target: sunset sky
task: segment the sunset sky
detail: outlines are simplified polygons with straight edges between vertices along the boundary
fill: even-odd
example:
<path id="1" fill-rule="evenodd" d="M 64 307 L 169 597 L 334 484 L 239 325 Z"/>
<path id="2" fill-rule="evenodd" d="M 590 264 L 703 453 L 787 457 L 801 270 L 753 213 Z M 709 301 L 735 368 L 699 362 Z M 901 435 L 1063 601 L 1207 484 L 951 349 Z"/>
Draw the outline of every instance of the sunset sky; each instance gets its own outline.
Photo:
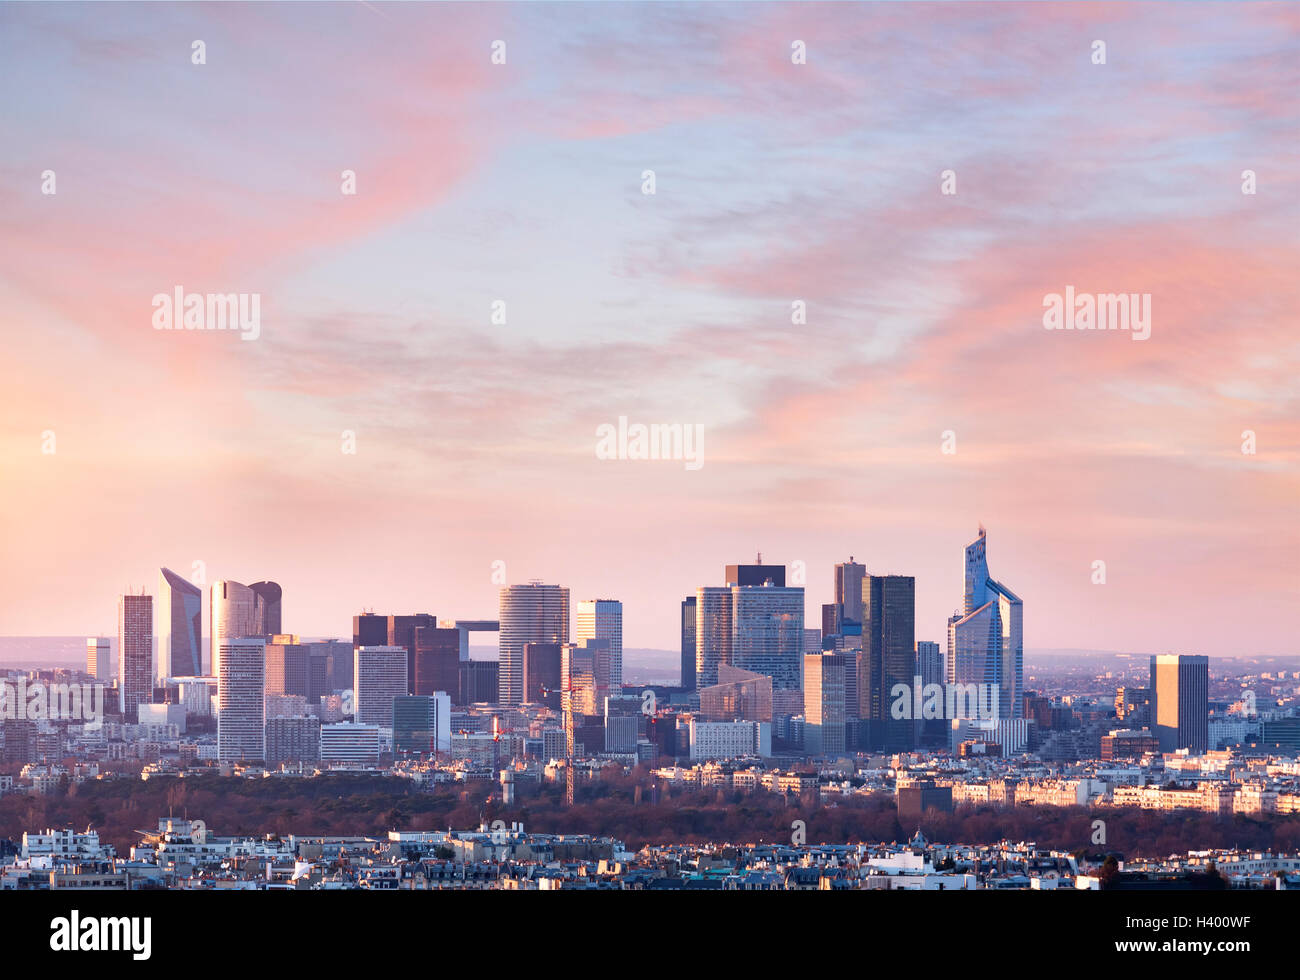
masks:
<path id="1" fill-rule="evenodd" d="M 626 647 L 677 647 L 679 601 L 738 561 L 806 564 L 808 626 L 831 597 L 833 563 L 855 557 L 874 572 L 917 576 L 917 638 L 939 640 L 962 595 L 962 548 L 986 525 L 990 572 L 1025 600 L 1025 646 L 1216 654 L 1295 653 L 1300 587 L 1300 6 L 1275 4 L 562 4 L 8 5 L 0 6 L 0 311 L 5 369 L 0 398 L 0 635 L 114 633 L 117 596 L 130 585 L 156 591 L 158 566 L 284 586 L 284 629 L 306 635 L 346 636 L 357 611 L 496 617 L 492 562 L 504 560 L 508 580 L 567 584 L 573 596 L 623 599 Z M 1152 336 L 1043 330 L 1043 296 L 1065 290 L 1152 294 Z M 261 294 L 261 335 L 152 329 L 152 297 L 181 285 L 188 291 Z M 596 428 L 619 420 L 704 425 L 704 466 L 596 458 Z M 357 195 L 340 194 L 342 170 L 357 172 Z M 807 65 L 791 65 L 791 41 L 807 42 Z M 956 171 L 957 195 L 940 194 L 940 173 Z M 492 41 L 506 41 L 507 64 L 491 64 Z M 791 324 L 793 301 L 807 302 L 808 323 Z M 205 41 L 206 65 L 191 64 L 193 40 Z M 1242 194 L 1242 171 L 1257 174 L 1257 194 Z M 44 170 L 56 171 L 57 194 L 42 194 Z M 1106 561 L 1106 585 L 1092 584 L 1093 561 Z M 490 322 L 493 301 L 506 302 L 507 323 Z M 642 194 L 642 171 L 656 172 L 656 194 Z M 1090 60 L 1095 39 L 1106 41 L 1106 65 Z M 356 432 L 356 454 L 341 452 L 343 430 Z"/>

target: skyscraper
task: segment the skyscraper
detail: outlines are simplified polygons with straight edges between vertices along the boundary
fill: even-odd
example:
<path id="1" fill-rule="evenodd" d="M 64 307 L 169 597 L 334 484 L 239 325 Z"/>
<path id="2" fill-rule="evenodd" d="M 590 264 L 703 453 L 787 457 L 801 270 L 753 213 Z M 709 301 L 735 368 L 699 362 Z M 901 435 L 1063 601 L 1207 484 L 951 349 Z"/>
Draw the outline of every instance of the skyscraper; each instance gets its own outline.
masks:
<path id="1" fill-rule="evenodd" d="M 845 655 L 830 653 L 810 653 L 804 657 L 804 681 L 805 753 L 810 756 L 833 756 L 845 752 Z"/>
<path id="2" fill-rule="evenodd" d="M 949 620 L 948 653 L 946 667 L 948 683 L 993 685 L 998 692 L 998 719 L 1023 718 L 1023 606 L 1020 598 L 989 576 L 986 555 L 986 530 L 981 526 L 976 540 L 965 549 L 965 587 L 962 611 Z"/>
<path id="3" fill-rule="evenodd" d="M 921 679 L 922 685 L 937 684 L 941 685 L 945 683 L 944 660 L 938 643 L 930 641 L 916 641 L 916 661 L 915 672 Z"/>
<path id="4" fill-rule="evenodd" d="M 295 695 L 310 698 L 314 692 L 311 680 L 311 645 L 299 643 L 299 637 L 290 635 L 277 635 L 266 645 L 265 678 L 265 689 L 268 694 Z"/>
<path id="5" fill-rule="evenodd" d="M 524 644 L 524 700 L 528 703 L 545 704 L 558 710 L 561 706 L 562 676 L 562 645 L 557 643 L 529 643 Z"/>
<path id="6" fill-rule="evenodd" d="M 839 563 L 834 566 L 835 576 L 835 603 L 840 609 L 841 621 L 837 626 L 836 633 L 845 621 L 860 625 L 863 621 L 862 583 L 866 573 L 865 565 L 857 564 L 851 555 L 848 563 Z"/>
<path id="7" fill-rule="evenodd" d="M 203 674 L 201 614 L 202 592 L 197 586 L 165 567 L 160 569 L 158 596 L 159 601 L 158 654 L 155 681 L 161 681 L 164 677 L 198 676 Z"/>
<path id="8" fill-rule="evenodd" d="M 804 588 L 766 585 L 732 585 L 732 629 L 731 664 L 742 669 L 765 674 L 772 677 L 774 691 L 799 691 L 801 687 L 801 659 L 804 653 Z"/>
<path id="9" fill-rule="evenodd" d="M 1161 752 L 1171 753 L 1179 749 L 1188 749 L 1193 754 L 1203 754 L 1209 749 L 1208 724 L 1209 711 L 1208 700 L 1209 678 L 1207 656 L 1183 655 L 1157 655 L 1150 658 L 1150 708 L 1152 732 L 1159 741 Z"/>
<path id="10" fill-rule="evenodd" d="M 87 673 L 100 682 L 107 683 L 113 679 L 113 666 L 111 658 L 111 648 L 110 639 L 106 637 L 87 637 Z"/>
<path id="11" fill-rule="evenodd" d="M 615 600 L 605 599 L 579 600 L 577 607 L 574 640 L 580 643 L 585 639 L 605 639 L 609 641 L 610 657 L 610 689 L 617 694 L 621 688 L 623 675 L 622 660 L 622 602 Z"/>
<path id="12" fill-rule="evenodd" d="M 217 580 L 210 588 L 210 608 L 209 623 L 211 648 L 210 669 L 214 676 L 219 676 L 219 661 L 221 644 L 225 641 L 260 636 L 257 627 L 257 597 L 248 586 L 229 580 Z"/>
<path id="13" fill-rule="evenodd" d="M 257 761 L 265 759 L 265 640 L 253 638 L 232 638 L 222 640 L 215 653 L 219 671 L 217 675 L 218 693 L 218 757 L 220 761 Z"/>
<path id="14" fill-rule="evenodd" d="M 119 597 L 118 636 L 118 657 L 119 703 L 123 717 L 130 722 L 135 722 L 138 716 L 138 705 L 151 703 L 153 688 L 153 597 L 148 595 L 128 595 Z"/>
<path id="15" fill-rule="evenodd" d="M 407 653 L 405 647 L 389 646 L 362 646 L 355 653 L 355 722 L 361 725 L 373 725 L 389 729 L 393 727 L 394 699 L 408 695 L 408 680 Z"/>
<path id="16" fill-rule="evenodd" d="M 251 635 L 264 637 L 282 633 L 282 589 L 279 584 L 269 581 L 253 583 L 249 588 L 254 597 L 254 627 Z"/>
<path id="17" fill-rule="evenodd" d="M 697 689 L 696 680 L 696 596 L 688 596 L 681 602 L 681 656 L 680 685 L 684 691 L 692 691 Z"/>
<path id="18" fill-rule="evenodd" d="M 431 696 L 441 692 L 453 697 L 457 692 L 459 680 L 460 650 L 463 632 L 453 627 L 418 626 L 414 631 L 413 671 L 408 670 L 411 679 L 413 695 Z"/>
<path id="19" fill-rule="evenodd" d="M 895 699 L 895 685 L 903 684 L 911 697 L 915 656 L 915 578 L 910 576 L 885 576 L 867 575 L 863 581 L 863 643 L 858 675 L 859 715 L 867 729 L 867 748 L 891 751 L 909 750 L 915 746 L 916 734 L 913 719 L 894 719 L 891 709 Z"/>
<path id="20" fill-rule="evenodd" d="M 498 662 L 499 704 L 516 705 L 523 702 L 523 648 L 525 643 L 569 643 L 569 590 L 565 587 L 534 582 L 501 588 L 499 594 L 499 653 Z"/>
<path id="21" fill-rule="evenodd" d="M 696 660 L 695 672 L 697 690 L 718 684 L 718 671 L 721 664 L 732 664 L 732 620 L 733 604 L 731 588 L 703 586 L 698 589 L 695 602 L 696 620 L 695 638 Z"/>
<path id="22" fill-rule="evenodd" d="M 408 753 L 430 754 L 450 751 L 450 699 L 444 692 L 433 695 L 419 695 L 395 697 L 393 711 L 394 749 L 397 754 Z"/>
<path id="23" fill-rule="evenodd" d="M 416 631 L 421 628 L 437 628 L 437 618 L 432 614 L 391 615 L 387 617 L 386 639 L 380 645 L 399 646 L 407 650 L 408 689 L 413 691 L 415 686 L 416 650 Z M 459 633 L 456 640 L 459 642 Z"/>

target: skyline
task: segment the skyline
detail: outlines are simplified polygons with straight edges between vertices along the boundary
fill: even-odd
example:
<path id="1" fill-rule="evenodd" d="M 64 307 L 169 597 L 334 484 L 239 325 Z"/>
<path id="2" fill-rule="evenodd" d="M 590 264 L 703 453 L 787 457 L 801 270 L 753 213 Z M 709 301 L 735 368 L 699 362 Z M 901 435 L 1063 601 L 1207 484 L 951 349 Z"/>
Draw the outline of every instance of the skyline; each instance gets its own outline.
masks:
<path id="1" fill-rule="evenodd" d="M 731 561 L 805 562 L 809 613 L 833 594 L 832 566 L 854 556 L 874 574 L 916 577 L 917 638 L 938 641 L 962 594 L 958 548 L 981 521 L 997 535 L 997 571 L 1030 606 L 1025 647 L 1287 656 L 1300 589 L 1300 279 L 1300 104 L 1300 7 L 1254 4 L 1110 6 L 972 3 L 938 9 L 913 5 L 451 5 L 0 5 L 0 86 L 43 96 L 12 100 L 0 121 L 0 290 L 12 378 L 0 400 L 1 635 L 114 635 L 113 595 L 203 560 L 208 580 L 272 578 L 287 585 L 290 627 L 302 635 L 343 636 L 360 608 L 484 619 L 495 616 L 494 562 L 505 562 L 507 583 L 560 582 L 576 597 L 618 597 L 628 648 L 674 649 L 681 601 Z M 151 298 L 177 288 L 261 295 L 260 335 L 154 330 Z M 1149 338 L 1043 329 L 1044 295 L 1073 290 L 1151 295 Z M 620 420 L 703 426 L 703 465 L 601 457 L 598 432 Z M 356 171 L 357 195 L 340 195 L 341 171 Z M 1088 60 L 1094 38 L 1108 42 L 1106 65 Z M 807 42 L 807 64 L 790 63 L 791 40 Z M 206 40 L 206 63 L 190 63 L 192 39 Z M 490 62 L 494 39 L 508 41 L 507 63 Z M 41 194 L 43 171 L 57 172 L 57 194 Z M 1243 171 L 1258 175 L 1257 194 L 1242 194 Z M 793 302 L 807 303 L 807 323 L 791 324 Z M 1091 584 L 1095 560 L 1106 562 L 1107 584 Z M 656 171 L 656 194 L 642 194 L 644 170 Z M 958 193 L 939 192 L 950 168 Z"/>

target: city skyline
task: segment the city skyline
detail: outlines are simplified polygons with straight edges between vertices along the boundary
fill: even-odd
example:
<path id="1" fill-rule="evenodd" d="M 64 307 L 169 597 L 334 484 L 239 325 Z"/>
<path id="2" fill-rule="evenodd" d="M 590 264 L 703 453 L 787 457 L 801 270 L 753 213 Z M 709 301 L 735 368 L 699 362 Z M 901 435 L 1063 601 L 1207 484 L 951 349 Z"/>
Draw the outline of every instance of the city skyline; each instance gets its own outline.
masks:
<path id="1" fill-rule="evenodd" d="M 17 369 L 2 398 L 0 534 L 14 560 L 0 564 L 0 635 L 112 635 L 113 611 L 96 590 L 50 583 L 151 581 L 157 566 L 235 576 L 265 568 L 287 583 L 297 631 L 341 637 L 355 608 L 438 609 L 491 618 L 499 582 L 560 581 L 577 596 L 618 596 L 627 648 L 676 649 L 682 595 L 715 577 L 718 555 L 805 563 L 809 595 L 831 595 L 833 566 L 853 554 L 872 574 L 916 577 L 918 636 L 936 640 L 954 605 L 952 544 L 979 521 L 998 529 L 998 570 L 1032 606 L 1031 647 L 1288 654 L 1300 584 L 1300 349 L 1296 343 L 1300 15 L 1294 5 L 1006 4 L 828 6 L 736 5 L 324 5 L 305 12 L 286 5 L 5 5 L 0 8 L 0 81 L 43 96 L 0 120 L 7 351 Z M 1150 335 L 1044 330 L 1045 296 L 1147 294 Z M 154 299 L 189 290 L 259 298 L 259 332 L 157 330 Z M 703 433 L 701 464 L 602 456 L 597 433 L 624 420 Z M 1190 602 L 1213 571 L 1216 602 Z"/>

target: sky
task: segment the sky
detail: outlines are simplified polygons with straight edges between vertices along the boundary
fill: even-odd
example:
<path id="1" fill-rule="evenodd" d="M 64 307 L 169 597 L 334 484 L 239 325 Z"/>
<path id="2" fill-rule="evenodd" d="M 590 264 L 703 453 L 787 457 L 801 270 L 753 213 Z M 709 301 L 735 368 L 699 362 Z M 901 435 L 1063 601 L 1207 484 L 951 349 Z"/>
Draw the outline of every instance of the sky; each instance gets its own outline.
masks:
<path id="1" fill-rule="evenodd" d="M 963 548 L 986 526 L 990 573 L 1023 598 L 1026 647 L 1229 654 L 1296 653 L 1300 555 L 1300 7 L 1280 4 L 56 4 L 0 4 L 0 328 L 7 367 L 0 405 L 0 635 L 113 634 L 122 591 L 157 588 L 158 568 L 284 586 L 284 629 L 307 636 L 346 636 L 357 611 L 495 619 L 498 580 L 560 582 L 578 598 L 621 598 L 626 647 L 676 648 L 680 599 L 754 556 L 804 570 L 809 627 L 831 596 L 834 563 L 854 557 L 874 573 L 917 577 L 917 638 L 939 640 L 962 597 Z M 1151 332 L 1044 330 L 1044 297 L 1066 290 L 1151 295 Z M 259 294 L 260 332 L 154 330 L 154 295 L 186 292 Z M 703 462 L 598 458 L 597 430 L 619 421 L 703 426 Z M 356 194 L 342 194 L 342 171 L 356 172 Z"/>

